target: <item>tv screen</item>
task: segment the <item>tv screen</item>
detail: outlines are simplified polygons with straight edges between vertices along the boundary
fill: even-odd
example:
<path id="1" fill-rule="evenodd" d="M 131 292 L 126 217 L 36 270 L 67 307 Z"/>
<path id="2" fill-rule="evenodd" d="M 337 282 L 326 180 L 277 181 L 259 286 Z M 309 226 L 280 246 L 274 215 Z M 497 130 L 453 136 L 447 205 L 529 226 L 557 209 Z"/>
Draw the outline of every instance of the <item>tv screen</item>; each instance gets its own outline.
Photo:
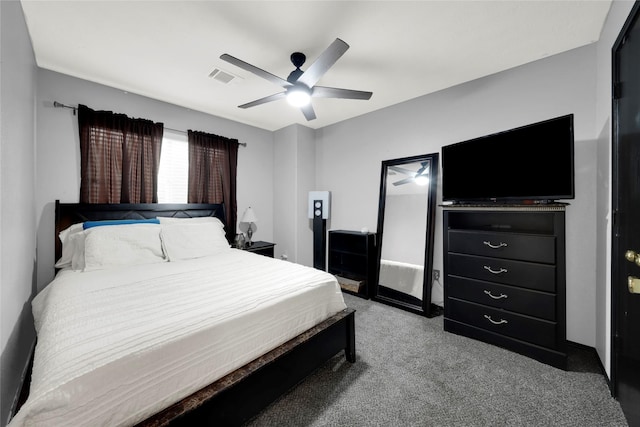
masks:
<path id="1" fill-rule="evenodd" d="M 527 201 L 539 202 L 574 198 L 574 147 L 573 114 L 548 120 L 442 147 L 442 185 L 443 201 L 459 202 L 504 201 L 522 202 Z"/>

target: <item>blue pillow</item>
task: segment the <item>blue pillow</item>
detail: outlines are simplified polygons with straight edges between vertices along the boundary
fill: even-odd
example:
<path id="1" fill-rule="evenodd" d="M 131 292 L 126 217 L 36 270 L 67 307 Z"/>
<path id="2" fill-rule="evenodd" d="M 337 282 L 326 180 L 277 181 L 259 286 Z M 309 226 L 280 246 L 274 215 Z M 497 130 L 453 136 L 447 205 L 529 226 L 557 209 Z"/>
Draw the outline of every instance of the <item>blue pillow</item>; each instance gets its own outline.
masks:
<path id="1" fill-rule="evenodd" d="M 156 218 L 151 218 L 149 219 L 139 219 L 111 220 L 91 221 L 87 221 L 83 223 L 83 229 L 85 230 L 89 228 L 100 226 L 118 225 L 139 224 L 160 224 L 159 220 Z"/>

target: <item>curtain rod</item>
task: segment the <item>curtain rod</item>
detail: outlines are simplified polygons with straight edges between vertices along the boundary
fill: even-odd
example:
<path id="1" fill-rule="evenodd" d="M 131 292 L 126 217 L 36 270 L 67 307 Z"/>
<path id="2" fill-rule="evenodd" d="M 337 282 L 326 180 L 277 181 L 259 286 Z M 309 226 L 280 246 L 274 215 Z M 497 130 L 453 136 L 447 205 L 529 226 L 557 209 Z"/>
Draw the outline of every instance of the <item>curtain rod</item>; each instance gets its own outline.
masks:
<path id="1" fill-rule="evenodd" d="M 71 109 L 73 110 L 73 114 L 76 115 L 77 109 L 77 107 L 65 105 L 54 100 L 53 105 L 56 108 L 66 108 Z M 187 131 L 180 130 L 171 128 L 164 126 L 164 128 L 171 131 L 180 133 L 185 134 L 187 134 Z M 246 148 L 247 144 L 248 143 L 238 142 L 238 144 Z"/>
<path id="2" fill-rule="evenodd" d="M 187 131 L 176 129 L 171 128 L 166 126 L 164 126 L 164 129 L 179 133 L 181 133 L 186 135 L 187 133 Z M 246 147 L 247 145 L 247 143 L 242 142 L 238 142 L 239 145 Z"/>
<path id="3" fill-rule="evenodd" d="M 53 105 L 56 108 L 68 108 L 73 110 L 73 114 L 76 115 L 77 109 L 77 107 L 69 106 L 66 105 L 58 102 L 54 100 Z"/>

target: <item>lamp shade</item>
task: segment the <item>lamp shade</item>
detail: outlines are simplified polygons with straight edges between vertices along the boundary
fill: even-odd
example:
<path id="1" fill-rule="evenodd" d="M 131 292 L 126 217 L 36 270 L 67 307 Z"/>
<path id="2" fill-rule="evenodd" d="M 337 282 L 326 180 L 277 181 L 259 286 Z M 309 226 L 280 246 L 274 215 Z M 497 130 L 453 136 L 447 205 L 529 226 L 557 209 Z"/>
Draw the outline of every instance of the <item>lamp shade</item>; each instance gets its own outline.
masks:
<path id="1" fill-rule="evenodd" d="M 248 207 L 245 211 L 243 215 L 242 220 L 241 222 L 246 223 L 254 223 L 258 222 L 257 218 L 252 208 Z"/>

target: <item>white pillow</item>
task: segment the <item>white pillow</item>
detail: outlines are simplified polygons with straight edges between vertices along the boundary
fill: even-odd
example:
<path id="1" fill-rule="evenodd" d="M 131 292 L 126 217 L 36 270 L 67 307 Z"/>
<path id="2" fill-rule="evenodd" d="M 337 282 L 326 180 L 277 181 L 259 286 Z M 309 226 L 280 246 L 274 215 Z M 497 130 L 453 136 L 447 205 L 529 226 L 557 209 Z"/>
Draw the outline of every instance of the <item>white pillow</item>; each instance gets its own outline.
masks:
<path id="1" fill-rule="evenodd" d="M 74 254 L 76 251 L 76 246 L 77 239 L 73 238 L 79 233 L 82 233 L 83 229 L 83 223 L 78 223 L 70 226 L 59 233 L 59 238 L 62 244 L 62 253 L 60 259 L 55 263 L 55 267 L 60 268 L 64 268 L 72 266 L 72 261 Z"/>
<path id="2" fill-rule="evenodd" d="M 74 234 L 69 237 L 72 243 L 74 250 L 72 257 L 71 266 L 72 269 L 81 271 L 84 270 L 85 264 L 85 238 L 87 232 L 83 230 L 83 231 Z"/>
<path id="3" fill-rule="evenodd" d="M 204 216 L 206 217 L 177 218 L 175 217 L 157 217 L 161 224 L 174 224 L 179 223 L 183 224 L 202 223 L 210 223 L 215 224 L 224 230 L 224 225 L 220 219 L 216 217 Z"/>
<path id="4" fill-rule="evenodd" d="M 162 249 L 162 244 L 160 238 L 160 226 L 152 224 L 131 224 L 129 225 L 117 225 L 91 228 L 84 231 L 84 266 L 83 271 L 89 271 L 122 266 L 157 263 L 166 261 Z"/>
<path id="5" fill-rule="evenodd" d="M 225 236 L 224 229 L 216 224 L 211 222 L 179 222 L 175 223 L 166 223 L 161 225 L 162 230 L 161 233 L 162 244 L 165 254 L 170 261 L 174 261 L 197 258 L 214 255 L 227 250 L 230 250 L 230 246 Z"/>

